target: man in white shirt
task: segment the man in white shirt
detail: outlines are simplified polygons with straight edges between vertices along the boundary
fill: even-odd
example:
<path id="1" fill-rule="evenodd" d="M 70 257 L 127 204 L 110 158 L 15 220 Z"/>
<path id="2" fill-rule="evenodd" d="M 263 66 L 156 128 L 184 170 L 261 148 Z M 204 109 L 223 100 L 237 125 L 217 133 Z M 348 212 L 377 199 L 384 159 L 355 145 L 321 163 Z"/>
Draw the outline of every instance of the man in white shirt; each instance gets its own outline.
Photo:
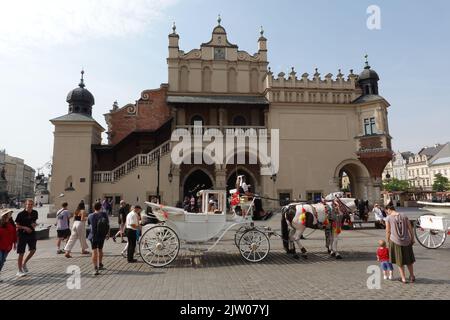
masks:
<path id="1" fill-rule="evenodd" d="M 127 259 L 129 263 L 134 263 L 138 261 L 134 258 L 134 254 L 136 246 L 137 236 L 137 232 L 140 228 L 139 215 L 142 209 L 139 205 L 136 205 L 132 211 L 127 215 L 126 220 L 126 232 L 128 240 Z"/>
<path id="2" fill-rule="evenodd" d="M 376 221 L 376 226 L 379 228 L 385 228 L 385 221 L 386 219 L 383 214 L 381 209 L 377 203 L 376 202 L 372 211 L 374 214 Z"/>

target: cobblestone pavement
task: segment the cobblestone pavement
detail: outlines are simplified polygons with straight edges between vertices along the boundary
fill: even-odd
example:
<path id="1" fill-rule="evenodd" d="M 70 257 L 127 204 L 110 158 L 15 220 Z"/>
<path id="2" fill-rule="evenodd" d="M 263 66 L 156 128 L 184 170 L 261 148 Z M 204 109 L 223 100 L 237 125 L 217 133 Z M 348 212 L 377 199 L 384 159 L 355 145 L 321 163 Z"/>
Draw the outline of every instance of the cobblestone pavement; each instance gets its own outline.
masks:
<path id="1" fill-rule="evenodd" d="M 206 299 L 355 299 L 450 299 L 450 240 L 441 249 L 429 250 L 415 244 L 417 283 L 404 285 L 398 281 L 389 281 L 381 280 L 381 289 L 368 290 L 366 283 L 368 277 L 367 266 L 377 265 L 375 254 L 378 239 L 384 238 L 384 231 L 372 229 L 359 229 L 343 232 L 341 236 L 340 250 L 344 260 L 334 260 L 327 255 L 324 247 L 323 232 L 317 231 L 302 243 L 308 249 L 310 258 L 297 260 L 283 253 L 281 241 L 273 236 L 271 243 L 271 251 L 265 260 L 256 264 L 248 263 L 242 259 L 233 244 L 233 231 L 211 252 L 204 254 L 197 254 L 183 249 L 172 265 L 161 269 L 152 268 L 141 261 L 135 264 L 129 264 L 120 254 L 123 244 L 115 243 L 111 240 L 106 242 L 104 263 L 106 268 L 98 277 L 91 276 L 92 268 L 89 256 L 81 256 L 78 252 L 79 244 L 75 247 L 72 259 L 67 259 L 62 255 L 56 255 L 55 241 L 55 230 L 51 231 L 51 239 L 39 241 L 37 254 L 29 263 L 30 274 L 22 278 L 15 278 L 17 254 L 11 252 L 0 276 L 5 281 L 0 284 L 0 300 L 7 299 L 187 299 L 201 300 Z M 70 276 L 66 271 L 71 264 L 81 268 L 81 289 L 68 289 L 66 283 Z M 264 224 L 279 230 L 279 216 Z M 398 277 L 398 270 L 393 274 Z"/>

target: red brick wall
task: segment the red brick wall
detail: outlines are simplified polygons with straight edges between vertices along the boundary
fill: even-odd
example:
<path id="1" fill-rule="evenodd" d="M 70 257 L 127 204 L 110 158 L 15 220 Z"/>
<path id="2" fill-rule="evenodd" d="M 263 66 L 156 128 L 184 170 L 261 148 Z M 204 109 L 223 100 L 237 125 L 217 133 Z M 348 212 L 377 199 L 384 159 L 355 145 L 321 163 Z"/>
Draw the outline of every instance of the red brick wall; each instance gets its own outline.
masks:
<path id="1" fill-rule="evenodd" d="M 142 93 L 138 103 L 137 113 L 134 115 L 129 113 L 127 106 L 110 113 L 106 116 L 109 120 L 110 128 L 109 126 L 111 141 L 110 139 L 110 144 L 114 145 L 122 140 L 133 131 L 151 130 L 156 130 L 166 122 L 171 117 L 170 108 L 166 102 L 167 91 L 168 87 L 166 85 L 162 85 L 160 89 L 152 90 L 146 90 Z"/>

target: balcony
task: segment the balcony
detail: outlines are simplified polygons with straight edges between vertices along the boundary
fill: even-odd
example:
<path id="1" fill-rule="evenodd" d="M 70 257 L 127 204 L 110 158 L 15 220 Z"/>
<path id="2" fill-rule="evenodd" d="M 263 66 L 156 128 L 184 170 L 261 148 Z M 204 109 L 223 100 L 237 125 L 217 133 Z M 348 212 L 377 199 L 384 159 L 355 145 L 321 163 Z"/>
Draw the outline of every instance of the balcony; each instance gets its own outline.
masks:
<path id="1" fill-rule="evenodd" d="M 234 135 L 238 137 L 249 136 L 249 137 L 256 136 L 265 136 L 270 137 L 270 131 L 266 127 L 262 126 L 202 126 L 184 125 L 180 125 L 175 128 L 180 129 L 187 129 L 191 135 L 203 135 L 208 136 L 219 135 L 230 136 Z"/>

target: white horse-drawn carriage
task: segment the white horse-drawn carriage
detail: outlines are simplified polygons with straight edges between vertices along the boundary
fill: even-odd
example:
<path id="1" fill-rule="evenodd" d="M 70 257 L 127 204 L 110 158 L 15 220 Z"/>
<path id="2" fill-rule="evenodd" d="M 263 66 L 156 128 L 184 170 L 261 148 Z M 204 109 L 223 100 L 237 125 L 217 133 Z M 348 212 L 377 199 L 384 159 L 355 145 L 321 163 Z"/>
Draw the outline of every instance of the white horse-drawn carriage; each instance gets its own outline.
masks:
<path id="1" fill-rule="evenodd" d="M 258 262 L 263 260 L 268 254 L 270 250 L 270 243 L 269 238 L 272 234 L 270 228 L 256 227 L 253 218 L 255 197 L 248 199 L 241 197 L 239 215 L 232 207 L 231 214 L 227 214 L 227 200 L 225 191 L 203 190 L 198 193 L 201 198 L 201 209 L 199 213 L 188 212 L 182 209 L 149 202 L 145 203 L 152 208 L 152 214 L 160 221 L 156 224 L 150 224 L 143 227 L 142 234 L 139 244 L 140 254 L 144 262 L 154 267 L 162 267 L 166 266 L 175 260 L 183 243 L 188 248 L 193 246 L 193 250 L 208 251 L 212 250 L 228 231 L 236 228 L 235 243 L 242 257 L 249 262 Z"/>
<path id="2" fill-rule="evenodd" d="M 420 244 L 426 248 L 431 249 L 436 249 L 442 246 L 445 242 L 447 236 L 450 232 L 450 218 L 445 216 L 436 216 L 433 214 L 426 214 L 419 217 L 416 222 L 414 230 L 416 238 Z"/>

